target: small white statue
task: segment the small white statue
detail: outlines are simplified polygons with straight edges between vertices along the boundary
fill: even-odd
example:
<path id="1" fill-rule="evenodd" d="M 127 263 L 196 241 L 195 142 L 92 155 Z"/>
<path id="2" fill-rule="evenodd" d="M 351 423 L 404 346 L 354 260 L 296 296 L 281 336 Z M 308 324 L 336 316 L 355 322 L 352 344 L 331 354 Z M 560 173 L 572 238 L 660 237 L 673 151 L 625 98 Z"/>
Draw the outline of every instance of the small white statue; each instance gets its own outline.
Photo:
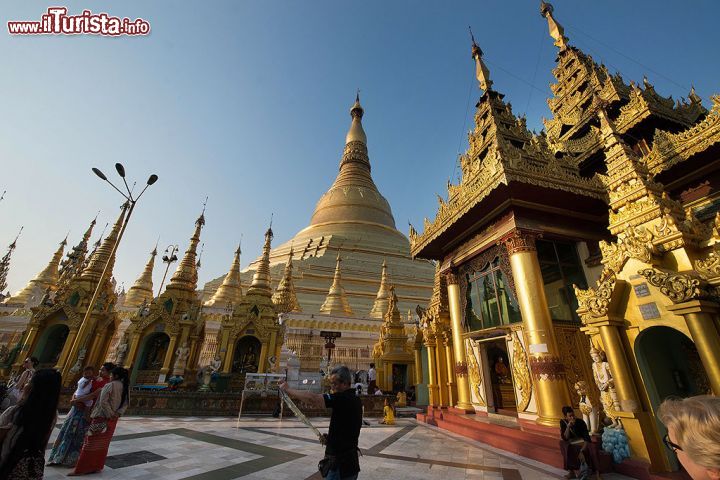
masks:
<path id="1" fill-rule="evenodd" d="M 82 348 L 79 352 L 78 357 L 76 362 L 73 366 L 68 372 L 74 375 L 80 372 L 82 368 L 82 363 L 86 355 L 86 348 Z"/>
<path id="2" fill-rule="evenodd" d="M 187 341 L 175 351 L 176 357 L 175 363 L 173 369 L 173 376 L 180 376 L 184 375 L 190 348 L 187 345 Z"/>
<path id="3" fill-rule="evenodd" d="M 591 434 L 595 434 L 599 431 L 597 430 L 599 421 L 598 420 L 599 417 L 597 409 L 593 406 L 590 398 L 588 395 L 588 389 L 585 381 L 578 381 L 573 385 L 580 398 L 579 404 L 579 408 L 583 416 L 583 419 L 588 427 Z"/>
<path id="4" fill-rule="evenodd" d="M 128 337 L 126 332 L 122 337 L 119 344 L 116 349 L 116 354 L 115 363 L 119 366 L 123 366 L 126 358 L 128 347 Z"/>

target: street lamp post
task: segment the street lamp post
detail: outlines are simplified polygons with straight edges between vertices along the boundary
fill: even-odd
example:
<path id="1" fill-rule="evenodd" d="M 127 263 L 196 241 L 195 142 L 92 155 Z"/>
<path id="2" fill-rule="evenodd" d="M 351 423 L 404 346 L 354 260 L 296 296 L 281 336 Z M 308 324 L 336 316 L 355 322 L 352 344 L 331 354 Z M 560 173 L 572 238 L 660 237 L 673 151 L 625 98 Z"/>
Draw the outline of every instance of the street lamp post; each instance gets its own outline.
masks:
<path id="1" fill-rule="evenodd" d="M 163 263 L 167 264 L 160 286 L 158 291 L 158 295 L 162 292 L 162 288 L 165 282 L 171 264 L 178 260 L 176 253 L 179 249 L 179 245 L 168 245 L 165 250 L 164 254 L 162 258 Z"/>
<path id="2" fill-rule="evenodd" d="M 97 168 L 92 168 L 92 171 L 101 179 L 109 184 L 125 198 L 126 202 L 123 208 L 128 209 L 118 236 L 112 248 L 107 261 L 86 311 L 78 333 L 62 372 L 64 376 L 73 359 L 80 349 L 85 343 L 85 337 L 89 328 L 88 321 L 97 301 L 100 291 L 108 272 L 112 258 L 114 257 L 120 242 L 123 236 L 136 204 L 145 191 L 158 180 L 158 176 L 154 174 L 150 175 L 145 186 L 138 196 L 134 197 L 125 179 L 125 170 L 122 164 L 116 162 L 115 167 L 117 172 L 122 179 L 126 189 L 127 194 L 114 185 L 106 176 L 104 173 Z"/>

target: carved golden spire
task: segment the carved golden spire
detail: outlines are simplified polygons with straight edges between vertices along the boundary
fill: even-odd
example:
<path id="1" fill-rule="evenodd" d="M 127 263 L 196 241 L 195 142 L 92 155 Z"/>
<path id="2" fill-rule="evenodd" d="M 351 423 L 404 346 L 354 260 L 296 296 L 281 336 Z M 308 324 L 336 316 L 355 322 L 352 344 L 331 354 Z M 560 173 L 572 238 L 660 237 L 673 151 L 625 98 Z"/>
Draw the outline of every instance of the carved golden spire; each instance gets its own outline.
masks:
<path id="1" fill-rule="evenodd" d="M 292 278 L 293 264 L 292 265 L 293 253 L 293 249 L 291 245 L 289 256 L 284 271 L 283 276 L 278 286 L 276 291 L 273 295 L 272 300 L 276 307 L 278 313 L 298 312 L 302 311 L 297 299 Z"/>
<path id="2" fill-rule="evenodd" d="M 77 274 L 81 273 L 81 269 L 85 262 L 85 258 L 88 251 L 88 243 L 92 234 L 93 229 L 96 224 L 97 217 L 95 217 L 90 224 L 81 241 L 68 252 L 65 260 L 61 262 L 59 273 L 59 277 L 58 286 L 61 287 L 66 284 Z"/>
<path id="3" fill-rule="evenodd" d="M 31 298 L 33 293 L 44 292 L 49 289 L 53 291 L 57 289 L 59 277 L 59 267 L 65 247 L 67 244 L 67 236 L 61 243 L 46 267 L 31 280 L 28 283 L 23 289 L 19 291 L 13 296 L 5 300 L 3 303 L 17 305 L 26 305 Z"/>
<path id="4" fill-rule="evenodd" d="M 7 286 L 7 275 L 9 271 L 10 263 L 11 256 L 16 247 L 17 241 L 24 227 L 21 227 L 20 231 L 13 242 L 9 245 L 8 250 L 5 256 L 0 259 L 0 294 L 4 291 Z"/>
<path id="5" fill-rule="evenodd" d="M 336 267 L 333 282 L 325 301 L 321 307 L 319 312 L 330 315 L 338 315 L 351 316 L 353 313 L 345 294 L 345 292 L 341 284 L 341 260 L 339 252 L 336 261 Z"/>
<path id="6" fill-rule="evenodd" d="M 110 234 L 105 238 L 100 246 L 95 250 L 90 259 L 86 268 L 82 271 L 81 278 L 86 280 L 99 281 L 101 276 L 107 265 L 107 275 L 106 280 L 109 281 L 113 270 L 115 259 L 115 254 L 111 258 L 111 253 L 118 238 L 126 213 L 129 208 L 129 204 L 127 201 L 121 208 L 121 212 L 112 228 Z"/>
<path id="7" fill-rule="evenodd" d="M 472 45 L 471 49 L 472 57 L 475 61 L 476 65 L 476 75 L 480 89 L 486 92 L 491 89 L 493 83 L 490 79 L 489 71 L 482 59 L 483 53 L 479 46 L 477 44 L 471 30 L 470 30 Z"/>
<path id="8" fill-rule="evenodd" d="M 154 267 L 154 263 L 157 252 L 157 245 L 152 252 L 150 257 L 141 275 L 135 282 L 127 292 L 124 302 L 124 306 L 131 307 L 138 307 L 144 303 L 150 303 L 154 297 L 152 276 Z"/>
<path id="9" fill-rule="evenodd" d="M 540 14 L 548 20 L 549 32 L 551 37 L 555 40 L 554 45 L 558 47 L 562 51 L 568 48 L 568 38 L 564 36 L 564 28 L 553 18 L 553 6 L 549 3 L 541 0 L 540 9 Z"/>
<path id="10" fill-rule="evenodd" d="M 201 230 L 205 224 L 204 211 L 203 207 L 203 211 L 196 221 L 194 233 L 190 240 L 190 244 L 171 279 L 166 290 L 178 290 L 188 292 L 194 292 L 197 287 L 198 274 L 196 261 L 197 253 L 197 247 L 200 241 Z"/>
<path id="11" fill-rule="evenodd" d="M 377 293 L 375 301 L 371 310 L 368 315 L 369 317 L 376 318 L 383 318 L 387 310 L 390 296 L 390 292 L 388 288 L 387 269 L 387 264 L 384 259 L 382 266 L 381 275 L 381 281 L 379 289 Z"/>
<path id="12" fill-rule="evenodd" d="M 271 242 L 273 238 L 273 233 L 271 227 L 269 227 L 265 234 L 265 243 L 264 241 L 262 256 L 253 277 L 252 283 L 248 290 L 248 295 L 260 295 L 270 297 L 272 296 L 270 270 L 270 260 Z"/>
<path id="13" fill-rule="evenodd" d="M 208 307 L 216 306 L 225 307 L 230 303 L 234 305 L 240 302 L 242 295 L 242 290 L 240 272 L 240 265 L 241 247 L 239 244 L 233 256 L 232 264 L 221 285 L 216 291 L 210 300 L 204 304 Z"/>

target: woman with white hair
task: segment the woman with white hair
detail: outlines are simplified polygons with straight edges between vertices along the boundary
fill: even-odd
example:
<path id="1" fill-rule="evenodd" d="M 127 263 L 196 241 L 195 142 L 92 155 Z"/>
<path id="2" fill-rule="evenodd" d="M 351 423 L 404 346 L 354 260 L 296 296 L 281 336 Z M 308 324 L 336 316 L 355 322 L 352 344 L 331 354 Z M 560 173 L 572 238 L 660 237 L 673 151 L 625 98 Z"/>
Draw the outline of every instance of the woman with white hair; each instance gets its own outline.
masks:
<path id="1" fill-rule="evenodd" d="M 681 399 L 667 399 L 660 405 L 658 416 L 668 429 L 668 433 L 663 440 L 666 446 L 676 454 L 678 459 L 693 480 L 720 480 L 720 397 L 705 395 Z"/>

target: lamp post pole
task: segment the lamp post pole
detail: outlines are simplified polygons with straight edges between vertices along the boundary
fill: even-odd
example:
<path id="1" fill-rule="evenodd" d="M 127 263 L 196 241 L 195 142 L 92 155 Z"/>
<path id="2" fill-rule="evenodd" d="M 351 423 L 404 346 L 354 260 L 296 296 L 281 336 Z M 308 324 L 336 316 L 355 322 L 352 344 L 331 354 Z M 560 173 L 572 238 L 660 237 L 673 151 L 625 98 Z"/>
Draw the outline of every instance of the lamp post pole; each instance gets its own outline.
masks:
<path id="1" fill-rule="evenodd" d="M 165 250 L 165 254 L 162 258 L 163 263 L 167 264 L 160 286 L 158 290 L 158 295 L 162 292 L 162 288 L 165 282 L 171 264 L 178 260 L 176 253 L 179 249 L 179 245 L 168 245 Z"/>
<path id="2" fill-rule="evenodd" d="M 90 326 L 88 321 L 96 304 L 99 294 L 109 270 L 112 258 L 114 257 L 137 202 L 151 184 L 152 185 L 158 180 L 158 176 L 153 174 L 149 177 L 144 188 L 137 197 L 134 197 L 125 179 L 125 170 L 122 164 L 116 163 L 115 168 L 122 179 L 127 191 L 127 194 L 120 190 L 107 178 L 103 172 L 96 168 L 91 169 L 97 176 L 108 183 L 124 197 L 126 202 L 122 207 L 127 209 L 127 213 L 124 217 L 122 226 L 114 243 L 102 273 L 86 310 L 83 320 L 62 370 L 63 377 L 71 381 L 68 377 L 67 374 L 75 358 L 86 343 L 86 338 Z"/>

